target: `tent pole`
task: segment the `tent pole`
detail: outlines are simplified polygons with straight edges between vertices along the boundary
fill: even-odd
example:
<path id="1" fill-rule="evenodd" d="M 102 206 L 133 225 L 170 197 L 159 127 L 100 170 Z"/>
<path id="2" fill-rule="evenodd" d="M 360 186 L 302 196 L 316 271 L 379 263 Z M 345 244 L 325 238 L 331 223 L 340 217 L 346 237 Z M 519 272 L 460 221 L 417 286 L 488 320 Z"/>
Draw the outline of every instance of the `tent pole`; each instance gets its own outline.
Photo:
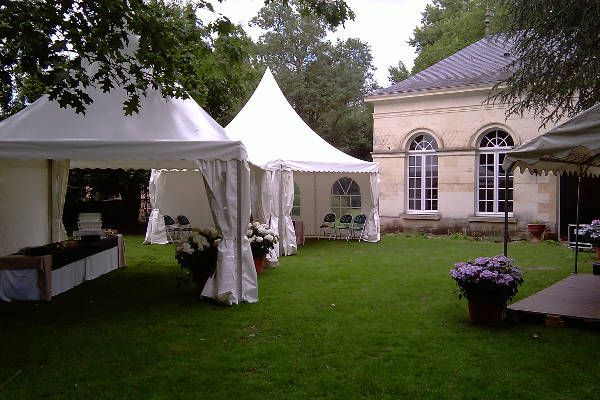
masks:
<path id="1" fill-rule="evenodd" d="M 581 173 L 581 168 L 579 176 L 578 174 L 577 187 L 576 220 L 575 236 L 576 238 L 575 247 L 574 270 L 574 274 L 578 274 L 578 262 L 579 240 L 579 235 L 580 213 L 580 195 Z"/>
<path id="2" fill-rule="evenodd" d="M 244 297 L 243 292 L 243 278 L 242 255 L 242 237 L 243 233 L 242 224 L 244 224 L 244 229 L 246 228 L 248 221 L 243 221 L 239 218 L 242 214 L 242 182 L 241 178 L 242 172 L 242 160 L 237 160 L 236 182 L 237 184 L 237 227 L 236 250 L 236 261 L 239 298 L 238 297 L 238 302 L 242 302 Z"/>
<path id="3" fill-rule="evenodd" d="M 504 250 L 504 256 L 507 257 L 507 253 L 509 236 L 509 229 L 508 224 L 509 220 L 508 201 L 509 188 L 508 190 L 509 174 L 509 169 L 505 170 L 504 195 L 504 247 L 503 252 Z"/>
<path id="4" fill-rule="evenodd" d="M 279 202 L 278 228 L 279 232 L 279 244 L 280 256 L 285 256 L 285 249 L 283 237 L 284 237 L 284 227 L 285 225 L 283 219 L 283 165 L 280 165 L 279 184 L 278 202 Z"/>
<path id="5" fill-rule="evenodd" d="M 54 215 L 53 209 L 54 209 L 53 205 L 54 201 L 53 190 L 53 168 L 54 166 L 52 158 L 47 160 L 48 182 L 48 197 L 47 195 L 48 203 L 48 218 L 49 222 L 48 225 L 49 243 L 54 243 L 53 231 Z"/>

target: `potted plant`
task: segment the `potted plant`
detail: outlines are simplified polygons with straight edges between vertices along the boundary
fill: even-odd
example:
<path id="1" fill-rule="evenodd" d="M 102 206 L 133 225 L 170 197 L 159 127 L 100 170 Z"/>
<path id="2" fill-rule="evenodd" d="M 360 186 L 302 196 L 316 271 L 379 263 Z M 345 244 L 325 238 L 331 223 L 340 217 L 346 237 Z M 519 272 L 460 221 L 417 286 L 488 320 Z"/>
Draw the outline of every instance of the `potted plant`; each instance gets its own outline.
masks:
<path id="1" fill-rule="evenodd" d="M 587 242 L 591 243 L 595 248 L 597 258 L 600 259 L 600 219 L 592 221 L 590 225 L 589 225 L 580 229 L 580 232 Z"/>
<path id="2" fill-rule="evenodd" d="M 532 221 L 534 222 L 528 224 L 527 227 L 528 232 L 531 233 L 532 237 L 532 242 L 537 242 L 541 240 L 541 236 L 542 236 L 546 229 L 546 224 L 543 223 L 539 221 Z"/>
<path id="3" fill-rule="evenodd" d="M 465 262 L 456 263 L 451 272 L 451 276 L 457 283 L 460 298 L 466 297 L 468 301 L 470 318 L 473 323 L 496 326 L 502 323 L 503 311 L 508 301 L 514 297 L 523 281 L 521 270 L 513 265 L 513 259 L 500 255 L 492 257 L 481 257 Z"/>
<path id="4" fill-rule="evenodd" d="M 214 228 L 201 229 L 201 230 L 177 243 L 175 257 L 182 269 L 186 271 L 189 279 L 196 284 L 198 293 L 201 293 L 209 277 L 213 276 L 216 270 L 218 250 L 218 246 L 222 238 Z"/>
<path id="5" fill-rule="evenodd" d="M 248 225 L 247 236 L 250 242 L 252 252 L 257 273 L 261 273 L 264 268 L 265 257 L 269 252 L 278 242 L 278 237 L 277 233 L 266 225 L 255 221 Z"/>

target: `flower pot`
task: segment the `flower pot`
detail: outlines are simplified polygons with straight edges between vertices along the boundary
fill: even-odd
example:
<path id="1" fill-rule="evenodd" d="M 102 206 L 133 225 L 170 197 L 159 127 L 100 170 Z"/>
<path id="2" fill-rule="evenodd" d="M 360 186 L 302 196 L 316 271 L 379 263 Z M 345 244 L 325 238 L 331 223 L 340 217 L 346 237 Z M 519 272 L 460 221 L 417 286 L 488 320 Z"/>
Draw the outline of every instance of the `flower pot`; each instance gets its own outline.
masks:
<path id="1" fill-rule="evenodd" d="M 595 248 L 596 256 L 597 259 L 600 259 L 600 246 L 596 246 Z"/>
<path id="2" fill-rule="evenodd" d="M 257 272 L 258 273 L 262 273 L 264 269 L 264 265 L 266 256 L 262 255 L 264 256 L 253 256 L 255 268 Z"/>
<path id="3" fill-rule="evenodd" d="M 505 305 L 501 304 L 487 303 L 471 299 L 468 301 L 469 309 L 469 314 L 471 322 L 478 325 L 493 326 L 498 326 L 502 324 L 503 317 L 503 313 Z"/>
<path id="4" fill-rule="evenodd" d="M 537 242 L 541 240 L 541 237 L 544 232 L 546 228 L 546 224 L 528 224 L 527 227 L 529 233 L 531 233 L 532 237 L 531 241 L 533 242 Z"/>
<path id="5" fill-rule="evenodd" d="M 196 285 L 196 291 L 200 296 L 206 283 L 211 274 L 212 273 L 208 270 L 203 269 L 201 270 L 192 271 L 191 276 L 192 274 L 192 280 Z"/>

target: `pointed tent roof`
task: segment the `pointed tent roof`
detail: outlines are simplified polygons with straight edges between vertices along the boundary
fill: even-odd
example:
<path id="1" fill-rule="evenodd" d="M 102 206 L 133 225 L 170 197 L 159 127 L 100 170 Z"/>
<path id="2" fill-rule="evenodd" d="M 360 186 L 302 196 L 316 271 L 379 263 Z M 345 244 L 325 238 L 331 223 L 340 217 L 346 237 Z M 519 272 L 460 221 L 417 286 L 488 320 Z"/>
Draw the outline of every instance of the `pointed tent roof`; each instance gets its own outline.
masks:
<path id="1" fill-rule="evenodd" d="M 246 152 L 241 142 L 230 139 L 220 125 L 215 121 L 192 99 L 164 99 L 157 90 L 150 90 L 146 97 L 141 98 L 140 113 L 124 117 L 122 102 L 125 97 L 124 90 L 117 88 L 106 94 L 98 89 L 87 90 L 94 102 L 88 106 L 85 114 L 77 114 L 70 108 L 61 108 L 57 102 L 49 100 L 48 96 L 42 97 L 20 112 L 0 122 L 0 159 L 68 159 L 76 161 L 71 164 L 80 167 L 135 167 L 144 168 L 168 166 L 177 166 L 180 160 L 246 159 Z"/>
<path id="2" fill-rule="evenodd" d="M 597 104 L 547 132 L 523 144 L 507 154 L 504 161 L 503 166 L 507 169 L 519 167 L 522 171 L 526 169 L 533 173 L 538 172 L 550 172 L 583 175 L 600 176 L 600 104 Z"/>
<path id="3" fill-rule="evenodd" d="M 248 160 L 259 167 L 267 169 L 277 169 L 281 168 L 289 170 L 313 172 L 378 172 L 378 164 L 357 159 L 346 154 L 329 144 L 310 128 L 293 109 L 280 89 L 271 71 L 267 68 L 256 90 L 243 108 L 225 129 L 231 138 L 243 141 L 248 153 Z"/>

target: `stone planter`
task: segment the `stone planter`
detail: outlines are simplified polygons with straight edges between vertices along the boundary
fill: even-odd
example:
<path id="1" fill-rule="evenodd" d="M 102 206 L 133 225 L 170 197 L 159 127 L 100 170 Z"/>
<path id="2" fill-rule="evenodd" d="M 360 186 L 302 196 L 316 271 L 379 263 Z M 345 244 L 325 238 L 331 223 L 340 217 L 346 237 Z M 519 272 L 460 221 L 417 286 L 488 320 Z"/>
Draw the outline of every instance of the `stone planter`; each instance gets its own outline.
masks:
<path id="1" fill-rule="evenodd" d="M 528 224 L 527 227 L 529 233 L 531 233 L 532 237 L 531 242 L 536 242 L 540 241 L 543 234 L 545 232 L 546 226 L 545 224 Z"/>

